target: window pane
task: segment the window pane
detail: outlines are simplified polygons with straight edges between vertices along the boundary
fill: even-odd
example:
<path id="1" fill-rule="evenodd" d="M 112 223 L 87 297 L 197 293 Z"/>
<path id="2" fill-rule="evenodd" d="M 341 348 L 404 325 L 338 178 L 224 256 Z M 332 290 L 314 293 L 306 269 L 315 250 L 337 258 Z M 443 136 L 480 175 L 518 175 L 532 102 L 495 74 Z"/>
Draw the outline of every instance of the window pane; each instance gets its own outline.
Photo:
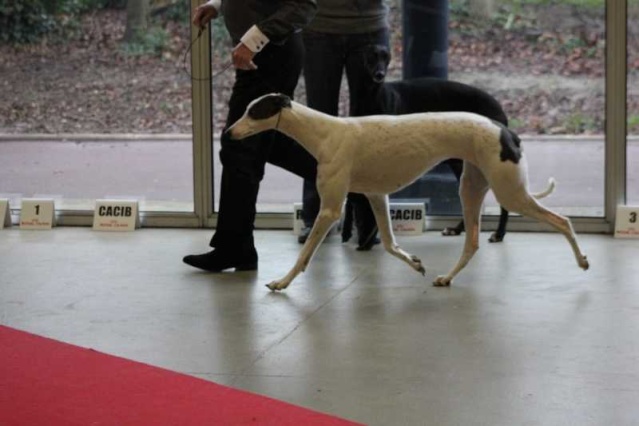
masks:
<path id="1" fill-rule="evenodd" d="M 531 191 L 538 192 L 546 188 L 549 177 L 554 177 L 558 184 L 554 194 L 544 200 L 545 204 L 564 214 L 583 216 L 602 216 L 604 201 L 604 95 L 605 9 L 604 0 L 558 0 L 541 2 L 537 0 L 450 0 L 448 12 L 448 78 L 483 88 L 500 101 L 510 119 L 510 127 L 521 134 L 528 159 Z M 301 200 L 301 180 L 289 173 L 272 167 L 267 169 L 258 200 L 258 211 L 273 211 L 290 210 L 290 204 Z M 402 79 L 402 42 L 410 36 L 402 33 L 402 9 L 410 0 L 389 0 L 392 41 L 392 56 L 387 81 Z M 226 78 L 214 83 L 216 130 L 222 127 L 232 76 L 229 70 Z M 420 199 L 429 198 L 423 191 L 431 188 L 431 181 L 401 197 Z M 340 115 L 348 115 L 348 91 L 344 80 L 341 93 Z M 454 186 L 446 195 L 452 213 L 460 207 Z M 498 214 L 499 207 L 490 193 L 487 198 L 485 213 Z M 229 46 L 214 66 L 214 73 L 228 62 Z M 305 102 L 304 82 L 301 78 L 296 94 L 298 101 Z M 424 0 L 412 0 L 419 6 Z M 220 180 L 216 174 L 216 188 Z"/>
<path id="2" fill-rule="evenodd" d="M 12 199 L 12 208 L 19 208 L 19 198 L 38 196 L 54 197 L 58 209 L 92 209 L 95 198 L 138 198 L 142 210 L 193 211 L 192 142 L 190 78 L 182 70 L 182 54 L 189 45 L 188 5 L 181 3 L 167 9 L 151 9 L 146 15 L 149 29 L 127 42 L 123 39 L 127 25 L 127 14 L 124 8 L 106 8 L 67 11 L 41 10 L 50 30 L 28 43 L 23 39 L 0 46 L 0 72 L 3 77 L 0 101 L 0 132 L 6 134 L 0 143 L 0 193 Z M 23 2 L 37 8 L 36 2 Z"/>
<path id="3" fill-rule="evenodd" d="M 565 214 L 580 216 L 602 216 L 604 201 L 604 131 L 605 9 L 604 0 L 594 1 L 568 0 L 561 1 L 491 0 L 466 1 L 450 0 L 448 64 L 449 78 L 482 88 L 499 100 L 508 116 L 510 127 L 521 135 L 529 166 L 530 190 L 535 193 L 545 188 L 549 177 L 556 178 L 558 185 L 555 193 L 542 202 Z M 485 212 L 497 214 L 499 209 L 493 195 L 488 193 Z"/>
<path id="4" fill-rule="evenodd" d="M 635 0 L 629 0 L 628 5 L 628 24 L 627 28 L 628 52 L 627 100 L 627 128 L 628 134 L 627 171 L 628 175 L 627 188 L 627 200 L 629 205 L 639 205 L 639 1 Z"/>

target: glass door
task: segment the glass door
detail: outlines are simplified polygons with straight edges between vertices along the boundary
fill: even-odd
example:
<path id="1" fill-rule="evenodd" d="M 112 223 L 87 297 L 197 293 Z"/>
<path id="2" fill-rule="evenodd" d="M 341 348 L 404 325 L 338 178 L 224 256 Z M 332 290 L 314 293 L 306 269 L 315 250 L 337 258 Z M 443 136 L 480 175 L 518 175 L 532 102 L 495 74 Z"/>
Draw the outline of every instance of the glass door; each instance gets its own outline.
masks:
<path id="1" fill-rule="evenodd" d="M 89 223 L 95 200 L 106 198 L 139 200 L 144 222 L 153 221 L 154 215 L 161 214 L 162 218 L 157 224 L 188 226 L 197 224 L 194 214 L 193 156 L 191 82 L 184 69 L 183 55 L 189 44 L 190 12 L 188 3 L 133 0 L 126 1 L 102 0 L 93 3 L 61 0 L 56 2 L 24 2 L 24 20 L 32 16 L 31 29 L 21 32 L 19 28 L 6 29 L 0 49 L 0 72 L 3 76 L 0 109 L 0 198 L 9 198 L 12 210 L 19 209 L 22 198 L 41 197 L 54 199 L 60 223 Z"/>
<path id="2" fill-rule="evenodd" d="M 605 0 L 480 0 L 469 2 L 465 0 L 449 0 L 447 12 L 448 44 L 444 57 L 447 61 L 449 79 L 467 83 L 487 91 L 501 103 L 509 119 L 510 126 L 521 135 L 529 164 L 530 186 L 534 193 L 547 188 L 549 178 L 555 178 L 557 185 L 555 192 L 544 200 L 544 204 L 565 215 L 602 222 L 607 217 L 605 196 L 606 182 L 606 86 L 606 55 L 607 41 Z M 267 169 L 258 200 L 258 212 L 290 212 L 293 203 L 301 200 L 301 179 L 273 167 Z M 402 42 L 411 35 L 402 33 L 402 16 L 407 0 L 388 0 L 393 48 L 388 81 L 402 79 Z M 214 83 L 216 132 L 222 126 L 231 82 L 228 77 Z M 224 51 L 217 62 L 213 60 L 213 73 L 223 68 L 228 61 L 229 44 L 217 43 Z M 493 196 L 488 194 L 484 214 L 499 215 L 499 207 Z M 512 229 L 531 229 L 533 222 L 519 218 L 511 221 Z M 297 101 L 305 102 L 304 82 L 301 78 L 296 94 Z M 341 114 L 348 114 L 347 92 L 344 84 Z M 219 185 L 219 165 L 215 164 L 215 186 Z M 454 219 L 441 217 L 432 222 L 447 221 L 452 224 Z M 419 191 L 413 197 L 419 199 L 425 198 Z M 217 148 L 213 160 L 218 161 Z M 221 40 L 214 34 L 213 40 Z M 233 76 L 229 69 L 227 77 Z"/>
<path id="3" fill-rule="evenodd" d="M 627 144 L 627 204 L 635 206 L 639 205 L 639 1 L 635 0 L 629 0 L 628 4 L 627 29 Z"/>

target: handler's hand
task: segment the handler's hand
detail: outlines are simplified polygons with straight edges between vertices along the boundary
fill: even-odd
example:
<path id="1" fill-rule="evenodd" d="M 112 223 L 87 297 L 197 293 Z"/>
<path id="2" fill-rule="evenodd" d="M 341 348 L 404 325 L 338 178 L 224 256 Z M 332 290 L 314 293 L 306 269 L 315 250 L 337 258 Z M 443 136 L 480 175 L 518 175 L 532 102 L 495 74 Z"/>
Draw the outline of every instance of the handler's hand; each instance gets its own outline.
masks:
<path id="1" fill-rule="evenodd" d="M 243 70 L 256 70 L 257 66 L 253 62 L 252 60 L 255 55 L 247 46 L 240 42 L 232 51 L 232 60 L 235 68 Z"/>
<path id="2" fill-rule="evenodd" d="M 195 26 L 202 28 L 208 24 L 208 22 L 215 18 L 217 18 L 218 14 L 217 10 L 212 5 L 208 4 L 203 4 L 198 6 L 193 15 L 192 22 Z"/>

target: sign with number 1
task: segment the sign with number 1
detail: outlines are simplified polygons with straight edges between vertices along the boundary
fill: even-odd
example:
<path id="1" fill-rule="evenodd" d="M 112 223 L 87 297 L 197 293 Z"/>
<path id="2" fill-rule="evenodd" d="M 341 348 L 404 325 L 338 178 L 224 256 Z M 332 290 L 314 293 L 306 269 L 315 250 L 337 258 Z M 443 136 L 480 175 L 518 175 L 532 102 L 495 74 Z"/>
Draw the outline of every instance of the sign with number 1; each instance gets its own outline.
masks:
<path id="1" fill-rule="evenodd" d="M 54 217 L 55 211 L 53 199 L 23 199 L 22 201 L 20 217 L 20 229 L 42 230 L 51 229 L 54 225 Z"/>

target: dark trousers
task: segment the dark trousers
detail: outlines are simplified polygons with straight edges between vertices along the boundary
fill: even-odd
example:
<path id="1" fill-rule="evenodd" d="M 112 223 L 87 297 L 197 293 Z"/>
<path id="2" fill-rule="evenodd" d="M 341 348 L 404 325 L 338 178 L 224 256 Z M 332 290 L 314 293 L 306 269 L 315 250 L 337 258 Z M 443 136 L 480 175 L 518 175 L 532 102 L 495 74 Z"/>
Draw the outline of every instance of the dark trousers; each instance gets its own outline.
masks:
<path id="1" fill-rule="evenodd" d="M 317 165 L 316 160 L 296 142 L 280 133 L 273 131 L 269 131 L 241 140 L 231 140 L 226 132 L 222 135 L 220 157 L 223 168 L 222 172 L 220 201 L 216 231 L 211 241 L 211 246 L 219 248 L 232 248 L 253 243 L 252 237 L 256 212 L 256 203 L 260 182 L 263 178 L 266 162 L 279 166 L 305 179 L 315 180 Z M 229 103 L 229 110 L 225 130 L 243 115 L 248 104 L 255 99 L 268 93 L 279 92 L 292 97 L 301 72 L 304 47 L 301 38 L 301 34 L 294 34 L 282 45 L 268 44 L 263 51 L 256 55 L 254 61 L 259 69 L 252 71 L 236 70 L 236 77 Z"/>
<path id="2" fill-rule="evenodd" d="M 374 84 L 370 67 L 367 63 L 367 56 L 374 45 L 382 45 L 389 49 L 389 34 L 387 28 L 376 32 L 356 34 L 339 34 L 319 33 L 305 30 L 303 36 L 305 49 L 304 64 L 304 76 L 306 85 L 307 101 L 308 106 L 319 111 L 336 116 L 338 113 L 340 88 L 343 74 L 346 73 L 350 99 L 350 107 L 349 116 L 362 116 L 367 108 L 360 100 L 370 98 L 363 95 L 370 91 L 370 86 Z M 302 216 L 306 227 L 312 226 L 319 212 L 320 200 L 314 179 L 305 179 L 303 189 L 303 201 Z M 357 202 L 369 204 L 367 199 L 361 195 L 349 194 L 349 199 L 353 199 Z"/>

